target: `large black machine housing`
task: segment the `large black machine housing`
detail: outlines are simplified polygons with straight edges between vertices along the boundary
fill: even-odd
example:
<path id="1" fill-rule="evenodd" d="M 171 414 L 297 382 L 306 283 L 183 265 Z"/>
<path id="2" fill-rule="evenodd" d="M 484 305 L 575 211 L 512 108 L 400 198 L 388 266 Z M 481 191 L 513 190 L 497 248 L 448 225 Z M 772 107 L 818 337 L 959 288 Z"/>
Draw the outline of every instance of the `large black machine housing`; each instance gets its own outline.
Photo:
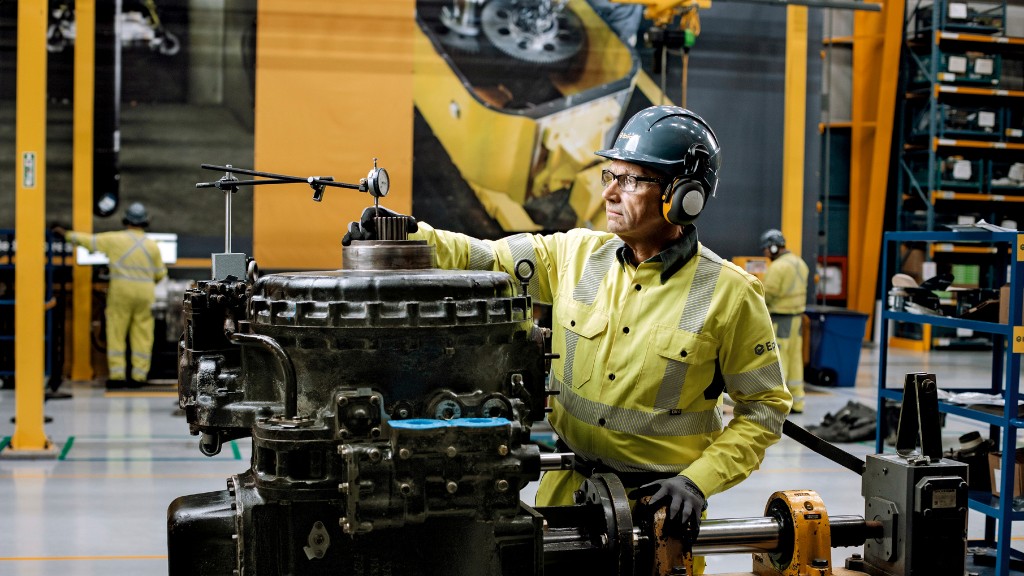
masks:
<path id="1" fill-rule="evenodd" d="M 226 490 L 178 497 L 168 509 L 168 562 L 171 576 L 334 575 L 532 575 L 567 573 L 610 575 L 691 574 L 691 553 L 753 553 L 757 574 L 832 574 L 805 571 L 813 563 L 831 570 L 830 547 L 859 545 L 872 538 L 888 543 L 877 552 L 893 567 L 872 574 L 902 574 L 905 555 L 893 534 L 901 527 L 890 518 L 830 517 L 812 490 L 773 494 L 763 517 L 704 521 L 698 534 L 672 531 L 659 512 L 652 520 L 634 518 L 622 483 L 613 475 L 595 474 L 581 485 L 573 506 L 532 507 L 520 501 L 520 492 L 546 470 L 571 469 L 573 455 L 544 452 L 531 438 L 531 427 L 545 415 L 546 344 L 543 331 L 533 323 L 533 304 L 526 290 L 534 264 L 520 261 L 514 278 L 502 272 L 433 269 L 433 247 L 408 238 L 401 218 L 379 218 L 377 240 L 355 241 L 343 249 L 341 270 L 258 275 L 255 265 L 229 250 L 214 256 L 214 278 L 199 283 L 184 294 L 184 330 L 179 347 L 179 401 L 202 453 L 213 456 L 229 440 L 252 437 L 251 468 L 227 478 Z M 328 186 L 369 192 L 377 201 L 387 193 L 387 174 L 376 167 L 356 185 L 324 177 L 305 178 L 207 165 L 227 173 L 220 181 L 197 185 L 225 191 L 230 235 L 230 195 L 245 185 L 305 182 L 319 201 Z M 958 473 L 942 467 L 944 496 L 932 518 L 959 521 Z M 909 519 L 936 506 L 917 503 L 913 492 L 890 507 Z M 918 461 L 912 477 L 919 489 L 927 472 Z M 885 494 L 871 491 L 873 505 L 886 506 Z M 241 182 L 234 174 L 260 178 Z"/>

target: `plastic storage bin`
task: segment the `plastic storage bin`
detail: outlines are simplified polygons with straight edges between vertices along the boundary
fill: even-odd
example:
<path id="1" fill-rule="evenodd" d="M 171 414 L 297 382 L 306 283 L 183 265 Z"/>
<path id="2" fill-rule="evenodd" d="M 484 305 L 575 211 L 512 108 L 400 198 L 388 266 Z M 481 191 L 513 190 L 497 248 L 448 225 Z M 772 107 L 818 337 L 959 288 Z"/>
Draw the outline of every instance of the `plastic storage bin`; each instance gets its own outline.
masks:
<path id="1" fill-rule="evenodd" d="M 1002 63 L 1000 54 L 992 54 L 976 51 L 969 51 L 962 53 L 941 53 L 935 82 L 955 84 L 969 84 L 987 86 L 999 86 L 1002 70 Z M 926 72 L 931 67 L 931 55 L 921 55 L 921 62 L 922 66 L 918 68 L 911 82 L 916 87 L 930 85 L 933 81 Z"/>
<path id="2" fill-rule="evenodd" d="M 807 306 L 806 313 L 810 321 L 810 344 L 808 369 L 805 375 L 807 381 L 814 384 L 844 387 L 851 387 L 855 385 L 862 343 L 868 315 L 843 308 L 827 306 Z"/>
<path id="3" fill-rule="evenodd" d="M 935 181 L 941 190 L 953 190 L 980 191 L 985 178 L 982 160 L 969 158 L 961 155 L 952 155 L 936 158 L 935 175 Z M 913 157 L 907 155 L 909 168 L 914 175 L 914 179 L 924 187 L 928 186 L 928 155 L 923 154 Z"/>
<path id="4" fill-rule="evenodd" d="M 1003 137 L 1004 131 L 1002 125 L 1003 118 L 1002 109 L 997 107 L 954 106 L 947 104 L 939 104 L 936 109 L 936 135 L 940 138 L 995 139 Z M 913 114 L 914 122 L 911 127 L 910 136 L 919 139 L 929 137 L 932 120 L 929 107 L 925 105 L 917 108 Z"/>

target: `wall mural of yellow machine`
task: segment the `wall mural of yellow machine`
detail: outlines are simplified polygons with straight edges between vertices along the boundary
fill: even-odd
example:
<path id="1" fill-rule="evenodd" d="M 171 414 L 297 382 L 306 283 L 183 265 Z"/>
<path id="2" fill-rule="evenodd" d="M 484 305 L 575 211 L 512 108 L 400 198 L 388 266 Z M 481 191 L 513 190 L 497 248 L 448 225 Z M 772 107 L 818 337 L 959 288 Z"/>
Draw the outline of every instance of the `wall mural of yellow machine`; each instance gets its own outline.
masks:
<path id="1" fill-rule="evenodd" d="M 546 226 L 529 215 L 524 206 L 555 193 L 567 194 L 578 225 L 603 226 L 600 167 L 593 151 L 608 145 L 618 128 L 640 67 L 637 55 L 607 26 L 584 0 L 422 0 L 417 5 L 414 84 L 414 103 L 457 168 L 490 215 L 505 231 L 536 231 Z"/>

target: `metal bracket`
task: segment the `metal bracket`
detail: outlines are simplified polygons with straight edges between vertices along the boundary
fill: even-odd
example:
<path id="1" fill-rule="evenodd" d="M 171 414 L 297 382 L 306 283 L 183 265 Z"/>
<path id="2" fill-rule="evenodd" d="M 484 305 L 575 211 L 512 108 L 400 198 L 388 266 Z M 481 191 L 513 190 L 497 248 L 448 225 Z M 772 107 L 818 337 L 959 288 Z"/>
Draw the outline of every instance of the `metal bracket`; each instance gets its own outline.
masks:
<path id="1" fill-rule="evenodd" d="M 897 433 L 896 452 L 906 458 L 915 455 L 918 441 L 921 447 L 920 454 L 935 462 L 942 458 L 942 451 L 936 379 L 934 374 L 920 373 L 908 373 L 906 377 Z"/>

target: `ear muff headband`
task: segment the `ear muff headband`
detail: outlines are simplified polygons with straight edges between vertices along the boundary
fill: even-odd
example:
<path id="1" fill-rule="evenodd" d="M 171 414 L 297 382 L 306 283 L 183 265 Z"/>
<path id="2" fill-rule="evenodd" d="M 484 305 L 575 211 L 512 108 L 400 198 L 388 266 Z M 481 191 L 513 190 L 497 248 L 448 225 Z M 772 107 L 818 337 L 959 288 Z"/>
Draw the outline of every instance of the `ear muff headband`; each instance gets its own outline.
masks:
<path id="1" fill-rule="evenodd" d="M 772 254 L 777 254 L 779 251 L 779 246 L 775 244 L 771 244 L 769 247 L 769 252 Z"/>

